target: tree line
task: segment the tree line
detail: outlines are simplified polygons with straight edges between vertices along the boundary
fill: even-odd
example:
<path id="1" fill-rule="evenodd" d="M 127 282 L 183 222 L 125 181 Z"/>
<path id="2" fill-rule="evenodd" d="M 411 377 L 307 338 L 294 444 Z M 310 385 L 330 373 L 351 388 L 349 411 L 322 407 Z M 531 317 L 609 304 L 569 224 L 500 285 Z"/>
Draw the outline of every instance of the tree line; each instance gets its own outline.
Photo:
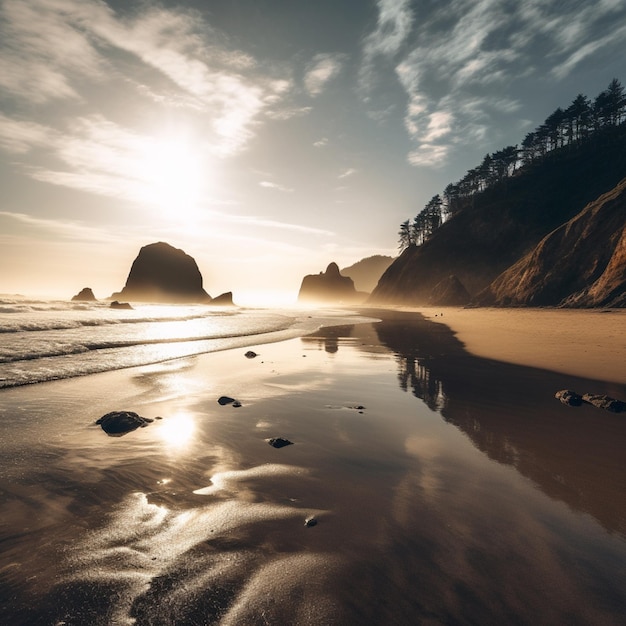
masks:
<path id="1" fill-rule="evenodd" d="M 474 196 L 505 180 L 544 158 L 548 153 L 566 146 L 578 144 L 589 139 L 597 132 L 607 127 L 620 125 L 626 121 L 626 92 L 620 82 L 614 78 L 607 88 L 592 101 L 585 95 L 579 94 L 566 109 L 558 108 L 538 127 L 526 135 L 520 145 L 508 146 L 485 156 L 479 165 L 469 170 L 458 182 L 449 184 L 442 193 L 431 198 L 413 220 L 406 220 L 399 226 L 399 249 L 403 250 L 412 245 L 422 245 L 451 215 L 472 204 Z"/>

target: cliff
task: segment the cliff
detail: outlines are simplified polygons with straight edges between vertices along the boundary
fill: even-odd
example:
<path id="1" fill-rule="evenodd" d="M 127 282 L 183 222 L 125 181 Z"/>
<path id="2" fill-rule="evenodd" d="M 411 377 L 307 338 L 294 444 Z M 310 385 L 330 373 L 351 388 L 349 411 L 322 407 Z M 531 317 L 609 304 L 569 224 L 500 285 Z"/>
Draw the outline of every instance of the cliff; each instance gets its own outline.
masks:
<path id="1" fill-rule="evenodd" d="M 467 292 L 466 303 L 476 301 L 503 305 L 521 300 L 481 294 L 498 277 L 523 258 L 532 253 L 544 238 L 574 218 L 589 204 L 618 186 L 626 171 L 626 126 L 608 131 L 579 147 L 568 147 L 547 156 L 540 162 L 473 197 L 471 204 L 458 211 L 421 246 L 409 245 L 382 276 L 367 302 L 375 304 L 448 304 L 437 299 L 446 281 L 457 286 L 457 303 L 461 304 L 462 286 Z M 571 287 L 581 294 L 574 298 L 574 292 L 563 291 L 557 301 L 570 306 L 590 306 L 605 300 L 594 295 L 601 285 L 597 284 L 594 291 L 582 292 L 592 285 L 573 282 Z M 577 261 L 581 268 L 588 268 L 600 261 L 580 256 Z M 619 253 L 610 267 L 611 276 L 617 276 L 620 266 Z M 585 280 L 597 281 L 596 269 L 584 273 Z M 538 304 L 545 301 L 542 297 L 530 298 L 527 294 L 522 300 Z M 552 260 L 568 252 L 552 253 Z M 592 249 L 594 239 L 590 238 L 588 251 Z M 566 246 L 571 245 L 572 239 L 568 238 Z M 551 245 L 558 241 L 556 235 Z M 563 277 L 563 284 L 570 280 Z M 495 289 L 502 289 L 499 282 Z M 598 234 L 598 243 L 603 238 Z"/>
<path id="2" fill-rule="evenodd" d="M 376 286 L 380 278 L 386 269 L 390 266 L 394 259 L 393 257 L 380 255 L 375 255 L 360 260 L 352 265 L 341 269 L 340 273 L 344 276 L 350 277 L 354 282 L 355 287 L 358 291 L 367 292 L 371 292 Z"/>
<path id="3" fill-rule="evenodd" d="M 143 246 L 133 263 L 124 288 L 119 292 L 112 294 L 110 299 L 151 302 L 174 303 L 206 303 L 211 301 L 211 297 L 203 288 L 203 279 L 195 260 L 183 251 L 163 242 L 159 242 Z"/>
<path id="4" fill-rule="evenodd" d="M 577 215 L 542 239 L 535 248 L 504 272 L 476 297 L 476 303 L 482 305 L 509 306 L 562 306 L 583 307 L 606 306 L 626 306 L 626 177 L 612 190 L 589 204 Z"/>

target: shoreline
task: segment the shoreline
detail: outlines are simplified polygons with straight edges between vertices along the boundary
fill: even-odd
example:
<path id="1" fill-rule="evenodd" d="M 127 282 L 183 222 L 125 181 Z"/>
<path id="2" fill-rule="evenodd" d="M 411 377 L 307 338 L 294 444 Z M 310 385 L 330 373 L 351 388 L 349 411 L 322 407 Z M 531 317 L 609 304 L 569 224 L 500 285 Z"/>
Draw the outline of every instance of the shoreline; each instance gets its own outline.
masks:
<path id="1" fill-rule="evenodd" d="M 295 626 L 398 623 L 505 623 L 513 613 L 526 623 L 560 623 L 575 610 L 586 623 L 618 624 L 625 586 L 616 560 L 626 563 L 626 506 L 622 500 L 625 424 L 621 416 L 589 406 L 566 408 L 553 395 L 567 381 L 605 393 L 624 393 L 625 388 L 475 357 L 447 325 L 414 313 L 371 308 L 375 321 L 360 321 L 347 309 L 343 324 L 322 327 L 301 337 L 250 346 L 258 356 L 247 358 L 243 347 L 0 392 L 0 496 L 4 513 L 0 539 L 0 596 L 11 599 L 2 606 L 7 623 L 109 623 L 170 623 L 289 623 Z M 94 420 L 113 410 L 131 410 L 156 421 L 120 437 L 108 437 Z M 276 450 L 267 441 L 280 436 L 294 443 Z M 240 406 L 218 403 L 223 394 L 240 401 Z M 472 588 L 471 614 L 467 612 L 467 590 Z"/>
<path id="2" fill-rule="evenodd" d="M 387 309 L 419 313 L 430 321 L 447 326 L 463 344 L 468 353 L 478 357 L 541 369 L 578 377 L 626 385 L 626 310 L 618 309 L 493 308 L 427 307 L 395 307 Z M 375 311 L 375 307 L 363 309 Z"/>

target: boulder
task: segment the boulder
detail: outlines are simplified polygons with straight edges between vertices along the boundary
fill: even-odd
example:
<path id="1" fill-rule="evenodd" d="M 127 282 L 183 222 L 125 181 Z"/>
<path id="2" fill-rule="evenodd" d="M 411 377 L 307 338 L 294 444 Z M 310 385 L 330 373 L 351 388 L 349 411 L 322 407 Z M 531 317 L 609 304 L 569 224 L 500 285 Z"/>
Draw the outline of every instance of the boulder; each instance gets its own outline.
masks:
<path id="1" fill-rule="evenodd" d="M 121 436 L 138 428 L 144 427 L 155 420 L 142 417 L 136 413 L 131 411 L 114 411 L 104 415 L 95 422 L 98 425 L 110 436 Z"/>
<path id="2" fill-rule="evenodd" d="M 325 272 L 321 272 L 316 275 L 308 275 L 304 277 L 299 291 L 298 300 L 302 302 L 341 303 L 353 303 L 363 301 L 367 295 L 356 291 L 354 283 L 350 277 L 342 276 L 336 263 L 331 262 L 328 266 Z"/>
<path id="3" fill-rule="evenodd" d="M 91 288 L 85 287 L 80 292 L 71 298 L 71 301 L 79 301 L 92 302 L 97 300 Z"/>
<path id="4" fill-rule="evenodd" d="M 124 288 L 119 292 L 112 294 L 111 299 L 125 299 L 133 301 L 172 303 L 207 303 L 211 301 L 211 297 L 203 288 L 203 279 L 195 260 L 183 251 L 163 242 L 158 242 L 142 247 L 133 263 Z"/>
<path id="5" fill-rule="evenodd" d="M 111 301 L 110 308 L 116 309 L 131 310 L 134 308 L 127 302 L 120 302 L 116 300 L 112 302 Z"/>

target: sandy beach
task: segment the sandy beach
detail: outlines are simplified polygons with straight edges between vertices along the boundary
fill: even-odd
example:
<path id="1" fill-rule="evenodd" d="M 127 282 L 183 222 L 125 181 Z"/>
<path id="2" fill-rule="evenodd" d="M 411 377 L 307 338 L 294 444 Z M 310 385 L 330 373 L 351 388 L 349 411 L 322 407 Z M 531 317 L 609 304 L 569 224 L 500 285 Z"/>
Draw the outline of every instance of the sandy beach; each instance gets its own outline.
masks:
<path id="1" fill-rule="evenodd" d="M 557 329 L 569 329 L 556 339 L 525 311 L 445 310 L 415 312 L 365 309 L 362 313 L 382 321 L 330 326 L 302 338 L 251 347 L 258 355 L 247 359 L 243 347 L 164 363 L 3 391 L 0 412 L 2 524 L 0 528 L 0 618 L 6 624 L 218 624 L 222 625 L 293 624 L 621 624 L 626 606 L 625 416 L 587 406 L 566 408 L 553 397 L 563 387 L 626 398 L 623 361 L 607 365 L 602 356 L 623 354 L 623 312 L 538 312 Z M 131 410 L 156 421 L 122 437 L 108 437 L 94 421 L 112 410 Z M 277 450 L 267 442 L 277 436 L 294 443 Z M 217 403 L 223 394 L 240 401 L 241 407 Z M 589 341 L 570 345 L 581 328 Z M 534 350 L 523 346 L 533 336 Z M 578 349 L 579 364 L 569 364 Z"/>
<path id="2" fill-rule="evenodd" d="M 581 377 L 621 383 L 626 383 L 626 311 L 619 309 L 602 310 L 544 309 L 527 309 L 459 308 L 448 307 L 444 308 L 423 308 L 415 309 L 432 321 L 442 323 L 451 328 L 468 351 L 477 356 L 545 369 Z"/>

